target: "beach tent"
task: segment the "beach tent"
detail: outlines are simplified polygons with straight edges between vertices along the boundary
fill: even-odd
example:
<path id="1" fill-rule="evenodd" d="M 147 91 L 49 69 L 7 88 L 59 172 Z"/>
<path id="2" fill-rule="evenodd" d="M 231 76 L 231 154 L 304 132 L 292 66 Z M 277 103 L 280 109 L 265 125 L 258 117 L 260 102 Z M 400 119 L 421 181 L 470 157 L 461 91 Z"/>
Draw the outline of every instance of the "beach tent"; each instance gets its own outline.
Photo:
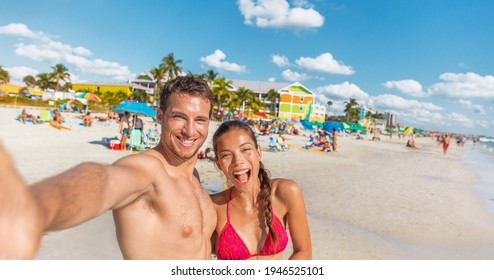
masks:
<path id="1" fill-rule="evenodd" d="M 347 123 L 349 127 L 348 130 L 353 131 L 364 131 L 364 129 L 361 124 L 359 124 L 358 122 L 354 124 L 350 123 Z"/>
<path id="2" fill-rule="evenodd" d="M 342 123 L 344 130 L 349 130 L 350 128 L 350 127 L 347 123 L 343 122 Z"/>

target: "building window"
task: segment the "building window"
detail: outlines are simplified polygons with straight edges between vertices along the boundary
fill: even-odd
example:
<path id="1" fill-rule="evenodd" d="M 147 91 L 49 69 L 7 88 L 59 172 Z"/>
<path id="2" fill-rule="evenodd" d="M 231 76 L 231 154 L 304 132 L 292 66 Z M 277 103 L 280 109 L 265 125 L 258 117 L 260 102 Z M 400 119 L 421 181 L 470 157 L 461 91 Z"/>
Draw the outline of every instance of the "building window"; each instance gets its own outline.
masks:
<path id="1" fill-rule="evenodd" d="M 303 102 L 304 102 L 304 97 L 300 97 L 300 101 Z"/>

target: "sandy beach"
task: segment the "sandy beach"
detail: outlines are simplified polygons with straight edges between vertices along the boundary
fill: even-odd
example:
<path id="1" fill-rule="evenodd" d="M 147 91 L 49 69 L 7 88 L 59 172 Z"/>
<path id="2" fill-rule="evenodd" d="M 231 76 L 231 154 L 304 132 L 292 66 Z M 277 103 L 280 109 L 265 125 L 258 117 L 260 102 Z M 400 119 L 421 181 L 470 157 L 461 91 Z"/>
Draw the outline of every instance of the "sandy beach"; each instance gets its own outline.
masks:
<path id="1" fill-rule="evenodd" d="M 263 162 L 273 177 L 284 177 L 296 180 L 303 190 L 313 245 L 313 258 L 320 260 L 345 259 L 494 259 L 494 214 L 488 211 L 478 195 L 471 187 L 478 179 L 475 173 L 466 167 L 461 158 L 462 148 L 452 144 L 446 156 L 442 156 L 442 151 L 431 138 L 417 138 L 417 150 L 405 148 L 405 140 L 381 136 L 381 141 L 356 140 L 354 136 L 340 137 L 337 152 L 323 154 L 308 152 L 300 149 L 309 139 L 305 136 L 288 136 L 288 143 L 294 146 L 289 151 L 276 153 L 267 151 L 269 140 L 267 136 L 260 136 L 259 143 L 263 148 Z M 14 160 L 17 168 L 27 183 L 32 183 L 86 161 L 91 161 L 108 164 L 132 152 L 110 150 L 103 144 L 103 138 L 119 137 L 116 124 L 95 122 L 93 127 L 85 128 L 73 114 L 65 113 L 66 123 L 72 130 L 58 130 L 46 125 L 23 124 L 15 120 L 16 113 L 22 108 L 0 108 L 0 139 Z M 81 260 L 90 259 L 122 259 L 116 239 L 111 212 L 107 213 L 73 229 L 49 233 L 44 237 L 36 259 L 50 260 L 69 259 Z M 220 186 L 224 178 L 210 160 L 200 160 L 197 165 L 204 186 Z M 217 122 L 210 125 L 210 138 L 217 127 Z M 212 146 L 209 138 L 204 146 Z M 284 255 L 286 259 L 290 254 L 289 248 Z M 34 109 L 27 112 L 37 114 Z M 145 122 L 151 119 L 143 118 Z"/>

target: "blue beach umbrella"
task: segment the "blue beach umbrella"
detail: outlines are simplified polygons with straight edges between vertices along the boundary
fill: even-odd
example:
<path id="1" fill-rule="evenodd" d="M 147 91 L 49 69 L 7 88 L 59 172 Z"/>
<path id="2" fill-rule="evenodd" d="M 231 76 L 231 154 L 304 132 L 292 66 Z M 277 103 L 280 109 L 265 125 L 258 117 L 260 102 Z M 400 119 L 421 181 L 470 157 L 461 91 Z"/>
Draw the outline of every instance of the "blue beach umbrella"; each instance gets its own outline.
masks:
<path id="1" fill-rule="evenodd" d="M 340 132 L 343 130 L 344 130 L 343 124 L 340 122 L 327 121 L 323 123 L 323 128 L 327 131 L 331 132 L 335 127 L 336 131 Z"/>
<path id="2" fill-rule="evenodd" d="M 145 103 L 141 102 L 128 102 L 119 105 L 113 108 L 112 107 L 112 111 L 117 112 L 122 112 L 127 111 L 131 113 L 140 114 L 147 115 L 145 116 L 155 117 L 157 112 Z"/>

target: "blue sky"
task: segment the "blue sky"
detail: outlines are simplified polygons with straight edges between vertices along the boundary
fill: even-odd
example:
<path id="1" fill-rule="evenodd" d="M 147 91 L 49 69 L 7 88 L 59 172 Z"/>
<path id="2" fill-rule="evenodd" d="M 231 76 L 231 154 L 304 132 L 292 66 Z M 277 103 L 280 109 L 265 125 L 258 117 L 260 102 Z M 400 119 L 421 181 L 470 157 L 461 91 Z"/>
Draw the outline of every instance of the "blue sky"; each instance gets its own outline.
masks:
<path id="1" fill-rule="evenodd" d="M 51 67 L 58 63 L 64 64 L 73 76 L 73 81 L 106 82 L 122 82 L 159 65 L 162 58 L 172 51 L 186 72 L 203 73 L 211 69 L 228 79 L 262 81 L 293 82 L 298 81 L 316 93 L 320 102 L 333 101 L 330 113 L 341 115 L 344 101 L 355 97 L 359 103 L 382 112 L 388 111 L 397 113 L 399 123 L 424 129 L 494 136 L 494 1 L 422 0 L 413 1 L 273 0 L 150 1 L 98 0 L 73 1 L 51 0 L 24 0 L 3 2 L 0 23 L 0 65 L 10 72 L 12 82 L 20 84 L 25 75 L 52 71 Z"/>

